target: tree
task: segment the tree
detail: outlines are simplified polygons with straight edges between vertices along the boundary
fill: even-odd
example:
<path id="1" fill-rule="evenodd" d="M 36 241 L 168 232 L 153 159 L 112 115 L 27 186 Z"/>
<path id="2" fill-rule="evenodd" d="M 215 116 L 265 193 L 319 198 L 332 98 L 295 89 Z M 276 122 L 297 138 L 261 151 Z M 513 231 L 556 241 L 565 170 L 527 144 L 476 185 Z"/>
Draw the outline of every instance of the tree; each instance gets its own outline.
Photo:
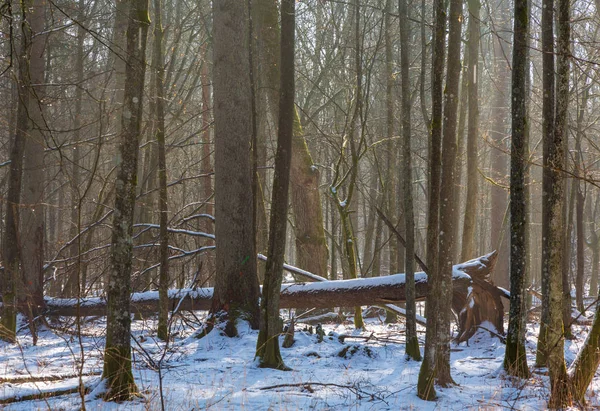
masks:
<path id="1" fill-rule="evenodd" d="M 543 142 L 544 154 L 542 219 L 543 217 L 542 274 L 543 313 L 538 346 L 538 364 L 543 364 L 547 361 L 550 376 L 551 388 L 550 407 L 559 408 L 571 401 L 564 355 L 564 343 L 562 309 L 562 256 L 564 231 L 563 222 L 563 188 L 561 171 L 564 167 L 564 141 L 567 131 L 566 124 L 567 118 L 569 83 L 569 1 L 559 0 L 557 6 L 557 48 L 558 62 L 556 72 L 554 64 L 554 0 L 544 0 L 542 11 L 543 87 L 544 91 L 543 106 Z"/>
<path id="2" fill-rule="evenodd" d="M 432 83 L 431 87 L 432 99 L 432 106 L 429 151 L 429 190 L 427 239 L 427 265 L 431 273 L 437 273 L 437 265 L 439 230 L 440 169 L 441 157 L 442 114 L 443 102 L 442 98 L 445 49 L 446 15 L 445 2 L 441 0 L 435 0 L 434 5 L 434 14 L 435 26 L 433 36 L 433 42 Z M 436 368 L 438 339 L 437 338 L 437 315 L 427 315 L 427 324 L 424 357 L 419 374 L 417 391 L 420 398 L 428 400 L 436 399 L 436 394 L 434 386 Z M 426 305 L 428 313 L 439 313 L 439 289 L 437 283 L 434 289 L 433 283 L 438 280 L 434 278 L 427 299 Z"/>
<path id="3" fill-rule="evenodd" d="M 106 400 L 123 401 L 132 397 L 137 391 L 131 368 L 131 342 L 130 338 L 131 328 L 130 305 L 131 281 L 133 250 L 133 222 L 136 193 L 139 144 L 143 111 L 143 95 L 146 63 L 145 58 L 147 33 L 150 22 L 148 11 L 148 0 L 131 0 L 129 7 L 129 17 L 126 37 L 127 50 L 123 107 L 121 115 L 121 128 L 115 196 L 110 267 L 107 289 L 107 323 L 103 378 L 106 382 L 107 391 L 105 395 Z"/>
<path id="4" fill-rule="evenodd" d="M 211 311 L 213 315 L 225 314 L 227 323 L 226 333 L 231 336 L 237 334 L 235 323 L 237 319 L 247 319 L 255 329 L 259 324 L 259 285 L 257 275 L 253 193 L 252 189 L 254 176 L 252 160 L 253 122 L 253 96 L 250 72 L 251 66 L 249 51 L 249 11 L 247 2 L 236 0 L 224 0 L 213 3 L 214 72 L 215 170 L 215 234 L 217 239 L 215 292 Z"/>
<path id="5" fill-rule="evenodd" d="M 517 0 L 515 4 L 514 21 L 513 59 L 512 82 L 512 128 L 511 151 L 510 216 L 510 276 L 511 294 L 509 324 L 504 363 L 504 369 L 510 374 L 523 378 L 527 378 L 529 374 L 527 363 L 525 345 L 525 338 L 526 328 L 524 284 L 527 270 L 527 256 L 528 252 L 526 231 L 527 227 L 527 206 L 525 185 L 527 161 L 527 112 L 526 105 L 527 93 L 526 80 L 528 75 L 527 64 L 527 40 L 529 23 L 528 0 Z"/>
<path id="6" fill-rule="evenodd" d="M 162 13 L 161 0 L 154 0 L 154 11 L 155 15 L 154 32 L 153 68 L 155 72 L 156 85 L 155 108 L 156 122 L 155 126 L 158 160 L 158 164 L 160 228 L 159 238 L 160 246 L 159 290 L 160 300 L 157 336 L 164 340 L 168 340 L 168 298 L 169 276 L 168 221 L 168 203 L 166 157 L 165 141 L 164 84 L 164 57 L 163 42 L 164 30 L 162 26 Z"/>
<path id="7" fill-rule="evenodd" d="M 273 185 L 269 231 L 268 259 L 267 261 L 261 303 L 261 325 L 257 343 L 256 353 L 262 367 L 287 370 L 280 353 L 278 338 L 280 334 L 279 299 L 283 274 L 283 266 L 287 233 L 288 199 L 293 134 L 295 115 L 294 99 L 295 91 L 294 73 L 295 43 L 295 0 L 283 0 L 281 6 L 280 86 L 278 138 Z"/>
<path id="8" fill-rule="evenodd" d="M 407 297 L 406 309 L 407 313 L 406 322 L 406 356 L 419 362 L 421 358 L 416 330 L 415 278 L 414 277 L 415 266 L 413 257 L 415 253 L 415 223 L 413 205 L 412 185 L 413 185 L 411 160 L 412 156 L 411 143 L 412 132 L 411 127 L 411 96 L 409 70 L 410 61 L 409 44 L 410 30 L 407 6 L 407 0 L 399 0 L 400 29 L 401 43 L 401 69 L 402 91 L 402 122 L 403 144 L 403 160 L 404 166 L 402 171 L 404 184 L 404 214 L 406 230 L 405 263 L 405 269 Z"/>
<path id="9" fill-rule="evenodd" d="M 481 4 L 479 0 L 470 0 L 468 4 L 469 14 L 469 21 L 468 30 L 469 34 L 468 45 L 468 66 L 467 70 L 468 84 L 468 113 L 467 136 L 467 189 L 462 240 L 461 260 L 465 261 L 475 256 L 476 227 L 478 208 L 478 171 L 477 167 L 478 161 L 478 151 L 477 144 L 479 136 L 479 99 L 478 95 L 479 81 L 478 68 L 480 33 L 480 14 Z"/>
<path id="10" fill-rule="evenodd" d="M 437 269 L 434 273 L 434 286 L 440 287 L 431 294 L 439 296 L 438 310 L 439 320 L 437 329 L 438 347 L 436 367 L 436 381 L 442 386 L 447 386 L 454 383 L 450 373 L 451 304 L 452 286 L 452 270 L 454 254 L 455 231 L 454 209 L 456 205 L 454 201 L 455 179 L 455 166 L 457 150 L 457 113 L 461 65 L 460 58 L 462 15 L 462 4 L 460 0 L 452 0 L 450 4 L 449 19 L 448 52 L 446 82 L 444 94 L 444 113 L 442 149 L 442 167 L 440 187 L 438 264 Z"/>
<path id="11" fill-rule="evenodd" d="M 0 324 L 0 338 L 13 343 L 16 339 L 16 314 L 18 309 L 27 313 L 31 322 L 43 306 L 43 280 L 42 276 L 44 231 L 43 216 L 43 154 L 44 146 L 42 104 L 44 88 L 44 60 L 45 38 L 42 34 L 44 27 L 45 3 L 38 0 L 21 3 L 21 11 L 23 16 L 21 46 L 18 61 L 18 100 L 16 128 L 12 144 L 9 177 L 3 246 L 2 294 L 4 307 Z M 33 205 L 20 212 L 24 202 Z"/>

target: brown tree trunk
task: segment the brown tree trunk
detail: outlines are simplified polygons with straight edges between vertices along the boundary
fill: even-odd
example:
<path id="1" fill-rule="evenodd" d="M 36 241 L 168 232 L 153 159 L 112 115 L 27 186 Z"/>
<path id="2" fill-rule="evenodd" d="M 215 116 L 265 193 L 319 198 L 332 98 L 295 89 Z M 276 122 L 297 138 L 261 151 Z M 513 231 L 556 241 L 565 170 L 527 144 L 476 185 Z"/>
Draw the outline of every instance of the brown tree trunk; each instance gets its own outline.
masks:
<path id="1" fill-rule="evenodd" d="M 456 143 L 458 96 L 460 81 L 460 45 L 462 14 L 462 2 L 458 0 L 450 1 L 447 75 L 444 96 L 444 114 L 442 152 L 442 168 L 440 192 L 440 207 L 438 259 L 437 271 L 434 272 L 434 280 L 432 294 L 439 296 L 438 311 L 440 317 L 437 328 L 438 340 L 438 346 L 436 370 L 436 381 L 443 387 L 454 383 L 450 373 L 450 359 L 451 317 L 452 273 L 455 232 L 454 207 L 458 206 L 454 202 L 455 179 Z"/>
<path id="2" fill-rule="evenodd" d="M 467 74 L 468 78 L 468 114 L 467 137 L 467 189 L 462 240 L 461 260 L 465 261 L 475 256 L 476 251 L 475 244 L 478 209 L 479 178 L 478 173 L 478 149 L 477 145 L 479 137 L 479 104 L 478 97 L 479 79 L 478 70 L 480 27 L 480 15 L 481 3 L 477 0 L 469 1 L 469 17 L 468 64 Z"/>
<path id="3" fill-rule="evenodd" d="M 158 320 L 158 337 L 166 341 L 168 340 L 168 302 L 168 290 L 170 282 L 169 273 L 169 261 L 168 208 L 167 171 L 165 141 L 165 113 L 164 78 L 165 74 L 164 65 L 164 55 L 163 40 L 164 30 L 162 26 L 162 11 L 161 0 L 154 0 L 154 12 L 155 16 L 154 27 L 154 61 L 153 68 L 155 72 L 156 86 L 156 121 L 155 128 L 158 157 L 159 203 L 160 216 L 159 221 L 160 228 L 159 239 L 160 257 L 159 280 L 159 302 L 160 306 Z"/>
<path id="4" fill-rule="evenodd" d="M 295 0 L 283 0 L 281 6 L 280 88 L 277 154 L 276 152 L 271 210 L 268 257 L 261 301 L 261 324 L 257 343 L 256 354 L 262 367 L 273 368 L 287 370 L 280 353 L 279 346 L 280 325 L 279 308 L 279 299 L 283 275 L 283 268 L 286 240 L 290 167 L 292 151 L 293 129 L 295 114 L 294 100 L 295 90 L 294 72 L 295 44 Z"/>
<path id="5" fill-rule="evenodd" d="M 417 361 L 421 361 L 421 357 L 416 329 L 415 279 L 415 261 L 413 257 L 415 253 L 415 221 L 413 207 L 413 189 L 411 140 L 412 136 L 411 123 L 411 89 L 409 73 L 410 60 L 409 41 L 411 32 L 407 4 L 407 0 L 400 0 L 399 5 L 401 48 L 402 114 L 403 152 L 402 158 L 404 165 L 402 172 L 404 184 L 404 213 L 406 233 L 405 235 L 406 241 L 404 261 L 405 265 L 406 287 L 406 340 L 405 349 L 407 357 Z"/>
<path id="6" fill-rule="evenodd" d="M 215 143 L 215 234 L 217 239 L 215 291 L 211 312 L 217 316 L 222 312 L 227 313 L 228 335 L 238 334 L 234 324 L 238 318 L 246 318 L 255 329 L 259 324 L 259 287 L 255 257 L 256 240 L 254 221 L 254 202 L 252 186 L 254 177 L 252 148 L 253 132 L 253 113 L 250 52 L 249 47 L 250 34 L 248 6 L 246 2 L 235 0 L 224 0 L 213 4 L 214 70 L 213 88 L 214 93 Z"/>
<path id="7" fill-rule="evenodd" d="M 132 237 L 137 178 L 138 156 L 143 110 L 143 96 L 146 61 L 145 62 L 146 43 L 149 20 L 147 0 L 130 0 L 127 33 L 127 63 L 125 73 L 125 82 L 119 150 L 119 161 L 116 182 L 111 254 L 107 292 L 107 325 L 103 377 L 107 381 L 105 399 L 117 401 L 129 400 L 137 390 L 131 368 L 131 329 L 130 306 L 133 241 Z"/>
<path id="8" fill-rule="evenodd" d="M 437 273 L 438 261 L 439 229 L 440 178 L 443 95 L 443 80 L 445 53 L 446 13 L 444 0 L 435 0 L 434 5 L 434 19 L 435 23 L 433 39 L 432 86 L 432 96 L 431 131 L 429 147 L 429 192 L 427 242 L 427 264 L 431 273 Z M 427 315 L 426 342 L 423 361 L 419 374 L 417 391 L 420 398 L 426 400 L 434 400 L 437 396 L 434 386 L 436 371 L 438 336 L 438 320 L 437 315 Z M 434 290 L 434 277 L 427 300 L 427 313 L 438 313 L 440 300 L 439 286 Z"/>

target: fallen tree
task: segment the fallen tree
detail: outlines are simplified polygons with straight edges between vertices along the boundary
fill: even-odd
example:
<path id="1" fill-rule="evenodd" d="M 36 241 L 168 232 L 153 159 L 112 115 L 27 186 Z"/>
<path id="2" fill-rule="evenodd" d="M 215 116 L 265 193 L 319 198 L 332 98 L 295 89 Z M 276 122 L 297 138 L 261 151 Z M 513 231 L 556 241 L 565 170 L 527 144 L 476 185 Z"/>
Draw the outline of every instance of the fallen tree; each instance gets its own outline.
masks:
<path id="1" fill-rule="evenodd" d="M 405 274 L 398 274 L 382 277 L 332 281 L 289 265 L 285 265 L 286 270 L 311 282 L 303 283 L 283 284 L 281 288 L 280 308 L 330 308 L 343 306 L 384 305 L 395 311 L 402 310 L 390 304 L 405 302 Z M 462 264 L 455 265 L 453 271 L 453 309 L 459 316 L 459 341 L 465 341 L 474 333 L 482 322 L 488 321 L 496 327 L 496 331 L 503 333 L 503 306 L 501 301 L 502 291 L 488 281 L 495 264 L 498 253 L 494 252 Z M 80 299 L 78 308 L 78 300 L 46 297 L 47 315 L 64 316 L 90 316 L 103 316 L 106 310 L 106 300 L 101 297 Z M 170 307 L 172 311 L 209 310 L 213 294 L 213 288 L 197 288 L 169 290 Z M 131 294 L 131 311 L 144 315 L 156 314 L 158 307 L 158 291 Z M 424 300 L 428 290 L 427 274 L 415 273 L 416 293 L 417 300 Z M 266 258 L 259 255 L 260 260 Z"/>

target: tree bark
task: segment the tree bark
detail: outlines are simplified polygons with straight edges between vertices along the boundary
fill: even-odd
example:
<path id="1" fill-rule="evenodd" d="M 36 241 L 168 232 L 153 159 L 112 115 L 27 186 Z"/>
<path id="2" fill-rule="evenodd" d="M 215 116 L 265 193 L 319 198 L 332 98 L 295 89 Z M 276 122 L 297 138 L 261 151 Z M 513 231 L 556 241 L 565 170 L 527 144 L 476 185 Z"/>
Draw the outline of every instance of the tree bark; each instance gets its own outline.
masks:
<path id="1" fill-rule="evenodd" d="M 434 0 L 434 18 L 435 24 L 433 38 L 432 85 L 431 84 L 432 102 L 431 127 L 429 149 L 429 193 L 427 239 L 427 264 L 432 273 L 437 273 L 437 267 L 439 232 L 439 221 L 441 145 L 442 128 L 443 88 L 443 80 L 445 53 L 446 11 L 444 0 Z M 417 391 L 420 398 L 426 400 L 433 400 L 437 397 L 434 385 L 436 368 L 438 339 L 437 334 L 438 321 L 436 315 L 428 315 L 424 357 L 419 374 Z M 427 299 L 427 313 L 439 313 L 438 305 L 440 296 L 435 294 L 432 289 Z M 436 281 L 435 274 L 432 283 Z"/>
<path id="2" fill-rule="evenodd" d="M 288 201 L 290 168 L 292 150 L 293 130 L 295 115 L 294 99 L 295 93 L 294 65 L 295 51 L 295 0 L 283 0 L 281 6 L 280 86 L 277 154 L 276 152 L 269 230 L 268 260 L 266 266 L 261 302 L 261 317 L 260 330 L 257 342 L 256 355 L 259 359 L 261 367 L 287 370 L 280 353 L 279 344 L 280 327 L 279 306 L 279 299 L 283 274 L 283 267 L 287 233 Z"/>
<path id="3" fill-rule="evenodd" d="M 455 228 L 454 209 L 457 205 L 454 201 L 455 181 L 456 141 L 458 99 L 461 66 L 460 61 L 460 55 L 462 12 L 462 4 L 460 0 L 451 0 L 449 16 L 448 57 L 446 84 L 444 94 L 444 114 L 442 152 L 442 168 L 440 192 L 440 209 L 438 259 L 437 271 L 434 272 L 434 289 L 431 294 L 439 296 L 438 311 L 440 317 L 437 329 L 438 337 L 438 346 L 436 370 L 436 378 L 438 385 L 447 386 L 454 383 L 450 373 L 450 363 L 451 315 L 450 304 L 452 292 L 452 284 L 451 279 L 454 254 Z M 440 289 L 435 289 L 436 284 Z"/>
<path id="4" fill-rule="evenodd" d="M 125 84 L 118 158 L 118 168 L 116 182 L 111 254 L 107 294 L 107 326 L 103 378 L 106 382 L 107 390 L 104 399 L 118 401 L 129 400 L 137 391 L 131 368 L 131 347 L 130 332 L 131 326 L 130 301 L 133 242 L 132 235 L 137 179 L 138 155 L 143 111 L 143 95 L 146 63 L 145 57 L 147 33 L 149 24 L 148 0 L 132 0 L 129 4 L 129 14 L 127 32 L 127 63 L 125 71 Z"/>
<path id="5" fill-rule="evenodd" d="M 252 151 L 253 121 L 252 87 L 250 75 L 249 40 L 249 10 L 246 2 L 237 0 L 223 0 L 213 4 L 214 70 L 215 164 L 215 232 L 217 240 L 215 293 L 211 310 L 212 314 L 226 313 L 229 335 L 236 335 L 235 323 L 238 318 L 246 318 L 254 329 L 259 326 L 259 288 L 255 255 L 256 240 L 254 221 L 253 174 Z"/>
<path id="6" fill-rule="evenodd" d="M 412 187 L 413 183 L 412 173 L 411 128 L 411 95 L 409 71 L 410 62 L 409 41 L 411 33 L 407 5 L 407 0 L 399 0 L 401 51 L 402 111 L 403 157 L 404 166 L 402 171 L 404 184 L 404 212 L 406 235 L 405 257 L 406 295 L 406 356 L 417 361 L 421 360 L 416 328 L 415 280 L 414 275 L 415 267 L 413 255 L 415 254 L 415 220 L 414 216 Z"/>
<path id="7" fill-rule="evenodd" d="M 479 103 L 478 99 L 479 77 L 478 70 L 480 27 L 480 14 L 481 4 L 479 0 L 469 0 L 469 16 L 468 65 L 467 73 L 468 79 L 468 113 L 467 136 L 467 189 L 462 240 L 461 259 L 465 261 L 475 256 L 476 222 L 477 224 L 479 183 L 478 168 L 478 149 L 477 145 L 479 137 Z"/>
<path id="8" fill-rule="evenodd" d="M 544 191 L 543 214 L 543 224 L 547 229 L 543 242 L 542 261 L 543 277 L 547 277 L 547 288 L 548 294 L 544 296 L 543 302 L 547 307 L 546 345 L 542 347 L 546 350 L 551 387 L 549 408 L 561 408 L 570 404 L 572 400 L 568 381 L 564 356 L 564 343 L 562 309 L 562 252 L 564 236 L 564 227 L 562 223 L 563 204 L 562 200 L 563 190 L 561 170 L 564 170 L 564 141 L 567 137 L 569 86 L 570 23 L 569 0 L 557 0 L 557 67 L 554 71 L 553 34 L 553 0 L 544 0 L 542 15 L 542 44 L 544 55 L 543 75 L 544 79 L 544 97 L 556 74 L 556 86 L 555 103 L 544 100 L 543 109 L 543 123 L 552 120 L 551 112 L 545 112 L 553 107 L 555 111 L 554 128 L 544 127 L 544 170 L 543 187 Z M 554 93 L 550 93 L 554 98 Z"/>
<path id="9" fill-rule="evenodd" d="M 528 211 L 526 198 L 527 194 L 525 184 L 528 160 L 527 117 L 526 101 L 527 97 L 526 79 L 528 75 L 527 64 L 527 38 L 529 29 L 528 0 L 518 0 L 515 2 L 512 80 L 512 128 L 511 151 L 510 204 L 510 276 L 511 294 L 508 335 L 504 363 L 504 368 L 508 374 L 523 378 L 528 378 L 529 374 L 527 363 L 525 346 L 526 320 L 524 283 L 526 275 L 529 249 L 526 236 Z"/>
<path id="10" fill-rule="evenodd" d="M 156 84 L 156 99 L 155 103 L 156 117 L 155 131 L 157 147 L 158 161 L 159 201 L 160 225 L 159 234 L 160 265 L 159 272 L 159 300 L 160 307 L 158 321 L 158 337 L 166 341 L 168 340 L 168 300 L 169 274 L 169 258 L 168 211 L 167 171 L 165 141 L 165 119 L 164 76 L 165 78 L 163 40 L 164 30 L 162 26 L 162 9 L 161 0 L 154 0 L 154 12 L 155 16 L 154 27 L 154 65 Z"/>

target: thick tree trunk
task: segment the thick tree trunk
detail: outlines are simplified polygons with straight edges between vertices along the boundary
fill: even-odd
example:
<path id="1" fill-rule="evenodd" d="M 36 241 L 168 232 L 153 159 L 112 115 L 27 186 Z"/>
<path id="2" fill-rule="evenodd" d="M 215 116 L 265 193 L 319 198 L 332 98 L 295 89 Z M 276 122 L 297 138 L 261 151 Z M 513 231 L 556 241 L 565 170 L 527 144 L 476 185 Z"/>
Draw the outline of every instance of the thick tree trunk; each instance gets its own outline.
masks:
<path id="1" fill-rule="evenodd" d="M 111 255 L 107 293 L 107 326 L 103 377 L 106 381 L 107 392 L 104 397 L 108 400 L 121 401 L 129 399 L 137 390 L 131 368 L 131 333 L 130 301 L 133 242 L 132 238 L 137 179 L 138 156 L 143 110 L 143 94 L 146 62 L 145 57 L 147 33 L 149 24 L 148 0 L 131 0 L 130 5 L 127 33 L 127 64 L 122 115 L 117 177 L 116 183 Z"/>
<path id="2" fill-rule="evenodd" d="M 215 166 L 215 232 L 217 240 L 215 293 L 211 310 L 214 315 L 219 315 L 223 310 L 227 315 L 229 335 L 236 335 L 235 323 L 238 318 L 246 318 L 256 329 L 259 324 L 259 288 L 255 255 L 256 239 L 255 235 L 253 185 L 254 174 L 252 157 L 253 121 L 252 87 L 250 73 L 251 68 L 249 54 L 249 12 L 247 3 L 236 0 L 225 0 L 213 4 L 214 70 Z"/>

